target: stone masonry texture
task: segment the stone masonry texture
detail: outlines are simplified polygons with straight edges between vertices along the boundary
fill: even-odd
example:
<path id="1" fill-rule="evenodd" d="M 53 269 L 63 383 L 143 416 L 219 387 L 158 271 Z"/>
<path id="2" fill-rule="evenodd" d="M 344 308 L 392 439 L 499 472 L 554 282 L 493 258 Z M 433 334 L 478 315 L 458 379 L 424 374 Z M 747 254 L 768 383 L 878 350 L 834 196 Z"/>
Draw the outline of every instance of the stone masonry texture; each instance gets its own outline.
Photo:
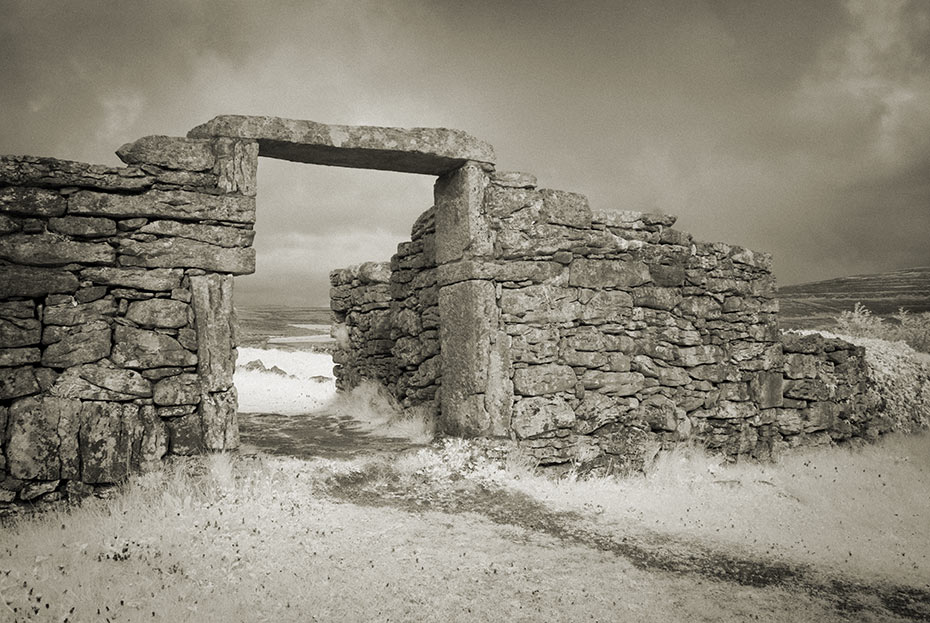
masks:
<path id="1" fill-rule="evenodd" d="M 863 350 L 840 340 L 779 333 L 769 255 L 726 244 L 700 242 L 674 228 L 674 216 L 592 209 L 580 194 L 539 188 L 533 175 L 497 171 L 492 146 L 457 130 L 338 126 L 288 119 L 226 115 L 197 127 L 185 138 L 151 135 L 117 149 L 126 167 L 109 167 L 30 156 L 0 156 L 0 504 L 51 499 L 120 481 L 130 473 L 159 465 L 164 457 L 233 449 L 238 446 L 237 397 L 232 381 L 236 352 L 233 276 L 253 272 L 257 157 L 262 156 L 319 164 L 436 175 L 434 204 L 422 213 L 391 259 L 331 272 L 335 372 L 340 390 L 368 380 L 382 384 L 403 408 L 434 419 L 443 434 L 509 439 L 542 464 L 575 464 L 587 469 L 640 470 L 656 452 L 687 440 L 733 457 L 768 458 L 787 448 L 874 438 L 889 428 L 873 398 Z"/>

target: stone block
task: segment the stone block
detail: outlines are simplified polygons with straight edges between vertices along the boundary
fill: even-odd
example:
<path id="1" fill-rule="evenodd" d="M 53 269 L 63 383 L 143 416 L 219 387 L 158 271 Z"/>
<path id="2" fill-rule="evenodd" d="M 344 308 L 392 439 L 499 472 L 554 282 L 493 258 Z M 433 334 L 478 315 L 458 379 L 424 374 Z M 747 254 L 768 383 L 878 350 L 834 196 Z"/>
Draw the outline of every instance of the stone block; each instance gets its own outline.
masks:
<path id="1" fill-rule="evenodd" d="M 306 120 L 236 115 L 222 115 L 193 129 L 187 134 L 191 138 L 226 137 L 258 141 L 260 156 L 310 163 L 439 175 L 455 171 L 470 161 L 493 163 L 495 159 L 493 147 L 461 131 L 441 128 L 416 128 L 410 129 L 369 126 L 328 125 Z"/>
<path id="2" fill-rule="evenodd" d="M 0 184 L 18 186 L 88 187 L 106 190 L 130 191 L 138 190 L 151 186 L 153 179 L 138 168 L 115 168 L 78 162 L 30 156 L 0 156 Z"/>
<path id="3" fill-rule="evenodd" d="M 543 202 L 540 217 L 549 224 L 564 225 L 579 228 L 590 228 L 592 219 L 592 213 L 587 197 L 581 194 L 556 190 L 544 189 L 540 191 Z"/>
<path id="4" fill-rule="evenodd" d="M 199 376 L 195 374 L 182 374 L 168 377 L 157 382 L 154 388 L 154 404 L 159 405 L 191 405 L 199 403 L 201 399 L 201 389 Z"/>
<path id="5" fill-rule="evenodd" d="M 15 263 L 36 266 L 46 266 L 63 265 L 75 262 L 95 264 L 114 264 L 116 258 L 115 251 L 108 243 L 80 242 L 52 233 L 30 234 L 18 233 L 0 237 L 0 257 Z"/>
<path id="6" fill-rule="evenodd" d="M 41 358 L 41 354 L 38 348 L 34 347 L 26 348 L 0 348 L 0 367 L 12 367 L 35 363 L 39 363 Z"/>
<path id="7" fill-rule="evenodd" d="M 635 394 L 645 386 L 645 378 L 643 374 L 636 372 L 607 372 L 596 370 L 588 370 L 582 375 L 581 380 L 586 390 L 596 390 L 606 394 L 618 396 L 629 396 Z"/>
<path id="8" fill-rule="evenodd" d="M 17 400 L 10 405 L 7 451 L 7 469 L 12 477 L 24 480 L 51 480 L 77 477 L 78 459 L 78 431 L 80 427 L 81 401 L 47 396 L 43 397 L 28 397 Z"/>
<path id="9" fill-rule="evenodd" d="M 151 383 L 136 371 L 115 367 L 107 361 L 96 363 L 86 364 L 69 368 L 56 379 L 51 389 L 51 394 L 58 397 L 78 398 L 86 400 L 123 401 L 152 397 L 153 391 Z"/>
<path id="10" fill-rule="evenodd" d="M 758 403 L 761 409 L 768 409 L 774 407 L 781 407 L 783 404 L 783 396 L 784 382 L 783 375 L 779 372 L 759 372 L 753 376 L 750 382 L 750 388 L 752 395 L 752 399 Z"/>
<path id="11" fill-rule="evenodd" d="M 633 298 L 629 293 L 622 291 L 601 290 L 596 292 L 588 299 L 581 304 L 581 319 L 588 323 L 597 324 L 623 321 L 632 315 Z"/>
<path id="12" fill-rule="evenodd" d="M 721 400 L 713 410 L 711 417 L 721 419 L 741 419 L 743 420 L 751 418 L 757 415 L 759 411 L 758 407 L 750 402 L 738 402 Z"/>
<path id="13" fill-rule="evenodd" d="M 671 366 L 659 366 L 657 365 L 655 369 L 655 376 L 661 385 L 668 387 L 677 387 L 686 385 L 692 381 L 692 378 L 688 371 L 682 368 Z"/>
<path id="14" fill-rule="evenodd" d="M 483 395 L 488 390 L 488 374 L 492 337 L 497 340 L 498 326 L 496 298 L 494 284 L 489 281 L 466 281 L 441 288 L 439 294 L 440 314 L 443 320 L 439 332 L 442 356 L 441 429 L 450 434 L 476 435 L 488 430 L 491 425 Z"/>
<path id="15" fill-rule="evenodd" d="M 253 273 L 255 269 L 255 250 L 251 248 L 227 248 L 184 238 L 162 238 L 148 242 L 121 238 L 119 245 L 119 261 L 124 266 L 138 266 L 150 268 L 197 268 L 240 275 Z"/>
<path id="16" fill-rule="evenodd" d="M 46 306 L 43 315 L 43 322 L 47 325 L 70 326 L 83 325 L 115 315 L 117 311 L 117 305 L 115 299 L 111 297 L 106 297 L 91 302 L 79 304 L 72 297 L 66 302 L 59 304 L 50 304 Z"/>
<path id="17" fill-rule="evenodd" d="M 557 396 L 536 396 L 518 399 L 514 402 L 511 422 L 512 428 L 518 439 L 525 439 L 558 429 L 572 427 L 575 422 L 575 413 L 565 400 Z"/>
<path id="18" fill-rule="evenodd" d="M 20 367 L 0 368 L 0 400 L 4 400 L 36 393 L 40 391 L 39 385 L 34 370 L 31 366 Z"/>
<path id="19" fill-rule="evenodd" d="M 119 482 L 129 474 L 132 466 L 133 446 L 142 435 L 142 425 L 139 415 L 139 406 L 134 404 L 92 401 L 83 402 L 81 413 L 82 424 L 79 435 L 81 466 L 80 481 L 87 483 L 98 484 Z"/>
<path id="20" fill-rule="evenodd" d="M 130 304 L 126 313 L 126 318 L 144 328 L 179 328 L 188 324 L 188 315 L 191 309 L 189 305 L 181 301 L 162 298 L 154 298 L 149 300 L 136 301 Z"/>
<path id="21" fill-rule="evenodd" d="M 126 164 L 142 164 L 155 165 L 163 168 L 193 171 L 204 171 L 211 170 L 215 163 L 215 157 L 209 140 L 203 140 L 155 135 L 140 138 L 134 142 L 125 144 L 116 151 L 117 156 Z"/>
<path id="22" fill-rule="evenodd" d="M 170 419 L 165 422 L 168 433 L 168 452 L 176 455 L 193 455 L 202 454 L 205 450 L 203 429 L 199 412 Z"/>
<path id="23" fill-rule="evenodd" d="M 678 428 L 679 419 L 686 419 L 685 411 L 677 407 L 676 403 L 667 397 L 660 395 L 654 395 L 643 401 L 635 413 L 640 416 L 653 431 L 675 432 Z"/>
<path id="24" fill-rule="evenodd" d="M 81 237 L 99 237 L 115 235 L 117 231 L 116 223 L 114 220 L 102 217 L 90 217 L 69 216 L 65 217 L 53 218 L 49 220 L 48 227 L 50 231 L 70 236 Z"/>
<path id="25" fill-rule="evenodd" d="M 141 194 L 129 195 L 103 193 L 81 190 L 68 198 L 68 213 L 74 215 L 103 216 L 121 218 L 146 217 L 163 218 L 182 220 L 212 220 L 242 223 L 255 223 L 255 198 L 236 195 L 212 195 L 181 190 L 151 190 Z"/>
<path id="26" fill-rule="evenodd" d="M 577 378 L 572 368 L 566 365 L 550 363 L 539 365 L 534 365 L 514 370 L 513 375 L 513 385 L 515 393 L 525 396 L 536 396 L 561 392 L 574 392 Z"/>
<path id="27" fill-rule="evenodd" d="M 437 180 L 434 189 L 434 199 L 436 207 L 436 263 L 443 264 L 457 260 L 490 255 L 493 249 L 486 219 L 482 213 L 484 190 L 487 178 L 480 166 L 474 165 L 467 165 Z"/>
<path id="28" fill-rule="evenodd" d="M 790 353 L 785 355 L 784 368 L 784 376 L 790 379 L 817 378 L 819 369 L 818 359 L 815 355 L 809 354 Z"/>
<path id="29" fill-rule="evenodd" d="M 41 323 L 33 317 L 15 317 L 5 316 L 0 309 L 0 348 L 14 348 L 34 345 L 40 343 L 41 331 Z M 32 309 L 32 304 L 27 301 L 28 306 Z"/>
<path id="30" fill-rule="evenodd" d="M 811 403 L 809 407 L 801 412 L 801 419 L 805 433 L 809 433 L 833 428 L 839 413 L 839 408 L 837 404 L 831 401 L 817 401 Z"/>
<path id="31" fill-rule="evenodd" d="M 231 450 L 239 447 L 239 438 L 237 414 L 237 394 L 234 386 L 227 390 L 222 392 L 203 394 L 199 409 L 203 434 L 203 444 L 209 450 Z"/>
<path id="32" fill-rule="evenodd" d="M 66 368 L 80 364 L 98 361 L 111 354 L 111 329 L 99 320 L 86 325 L 74 327 L 62 328 L 58 340 L 46 347 L 42 355 L 42 365 L 53 368 Z"/>
<path id="33" fill-rule="evenodd" d="M 98 300 L 105 296 L 107 292 L 107 288 L 104 286 L 88 286 L 80 289 L 74 294 L 74 298 L 77 303 L 86 303 Z"/>
<path id="34" fill-rule="evenodd" d="M 788 398 L 816 401 L 825 401 L 831 397 L 831 392 L 830 388 L 824 381 L 816 379 L 800 379 L 796 380 L 785 380 L 783 386 L 783 395 Z"/>
<path id="35" fill-rule="evenodd" d="M 651 287 L 639 287 L 632 290 L 633 303 L 635 306 L 661 310 L 672 310 L 682 301 L 682 297 L 678 289 L 673 288 Z"/>
<path id="36" fill-rule="evenodd" d="M 204 391 L 211 392 L 223 391 L 231 387 L 235 364 L 234 335 L 235 322 L 233 304 L 233 277 L 226 275 L 207 274 L 191 277 L 192 302 L 198 339 L 198 371 Z"/>
<path id="37" fill-rule="evenodd" d="M 139 408 L 139 424 L 141 428 L 141 435 L 133 441 L 132 467 L 145 471 L 159 468 L 162 464 L 162 460 L 168 450 L 168 431 L 165 423 L 161 421 L 156 413 L 156 409 L 149 405 L 144 405 Z"/>
<path id="38" fill-rule="evenodd" d="M 641 285 L 651 280 L 649 270 L 643 262 L 636 260 L 623 261 L 613 260 L 593 260 L 578 258 L 572 261 L 570 268 L 569 285 L 592 288 L 629 288 Z"/>
<path id="39" fill-rule="evenodd" d="M 704 364 L 712 364 L 722 362 L 725 358 L 725 353 L 721 347 L 714 345 L 699 345 L 701 346 L 685 347 L 677 349 L 675 362 L 685 367 L 692 367 Z"/>
<path id="40" fill-rule="evenodd" d="M 503 313 L 521 317 L 528 323 L 557 323 L 568 322 L 578 319 L 582 311 L 582 307 L 570 290 L 547 285 L 536 285 L 515 289 L 503 289 L 500 298 L 500 308 Z"/>
<path id="41" fill-rule="evenodd" d="M 124 326 L 116 326 L 114 333 L 114 345 L 112 359 L 115 364 L 122 367 L 144 369 L 177 366 L 189 366 L 196 365 L 198 361 L 197 355 L 185 349 L 173 337 L 152 331 Z"/>
<path id="42" fill-rule="evenodd" d="M 0 213 L 0 235 L 3 235 L 16 232 L 21 231 L 22 227 L 20 220 L 16 220 Z"/>
<path id="43" fill-rule="evenodd" d="M 257 188 L 257 160 L 259 152 L 259 146 L 257 142 L 252 140 L 237 140 L 225 138 L 214 138 L 212 142 L 216 160 L 214 171 L 217 175 L 217 187 L 227 193 L 237 193 L 247 196 L 255 196 Z"/>
<path id="44" fill-rule="evenodd" d="M 143 268 L 93 267 L 81 270 L 81 277 L 94 283 L 153 291 L 169 291 L 179 287 L 184 272 L 177 269 L 155 269 L 147 270 Z"/>
<path id="45" fill-rule="evenodd" d="M 66 209 L 66 200 L 56 191 L 38 188 L 15 186 L 0 188 L 0 213 L 15 214 L 34 217 L 53 217 L 62 215 Z"/>
<path id="46" fill-rule="evenodd" d="M 156 220 L 145 225 L 138 230 L 141 233 L 188 239 L 207 243 L 216 246 L 229 248 L 250 246 L 254 240 L 255 232 L 250 229 L 191 223 L 167 220 Z"/>
<path id="47" fill-rule="evenodd" d="M 688 373 L 692 378 L 717 383 L 728 381 L 738 381 L 740 377 L 739 369 L 734 365 L 726 363 L 715 363 L 695 366 L 689 368 Z"/>

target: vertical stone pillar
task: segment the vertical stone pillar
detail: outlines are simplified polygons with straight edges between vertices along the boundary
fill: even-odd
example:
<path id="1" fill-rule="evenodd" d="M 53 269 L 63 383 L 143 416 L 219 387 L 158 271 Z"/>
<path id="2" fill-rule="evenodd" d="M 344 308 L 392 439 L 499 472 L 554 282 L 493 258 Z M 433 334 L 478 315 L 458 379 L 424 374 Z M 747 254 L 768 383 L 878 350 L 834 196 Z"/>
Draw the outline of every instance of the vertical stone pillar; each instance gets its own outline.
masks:
<path id="1" fill-rule="evenodd" d="M 483 206 L 488 177 L 481 165 L 470 163 L 440 178 L 435 185 L 437 266 L 450 268 L 459 278 L 444 284 L 440 283 L 439 300 L 442 376 L 440 392 L 440 427 L 445 433 L 462 436 L 503 436 L 509 431 L 512 389 L 509 385 L 509 356 L 500 327 L 495 283 L 480 269 L 481 265 L 492 260 L 493 244 Z"/>
<path id="2" fill-rule="evenodd" d="M 198 341 L 198 375 L 201 387 L 201 399 L 199 409 L 204 445 L 208 450 L 224 450 L 238 447 L 237 401 L 233 379 L 236 358 L 235 341 L 235 321 L 233 303 L 233 276 L 226 274 L 210 273 L 191 277 L 192 302 Z"/>

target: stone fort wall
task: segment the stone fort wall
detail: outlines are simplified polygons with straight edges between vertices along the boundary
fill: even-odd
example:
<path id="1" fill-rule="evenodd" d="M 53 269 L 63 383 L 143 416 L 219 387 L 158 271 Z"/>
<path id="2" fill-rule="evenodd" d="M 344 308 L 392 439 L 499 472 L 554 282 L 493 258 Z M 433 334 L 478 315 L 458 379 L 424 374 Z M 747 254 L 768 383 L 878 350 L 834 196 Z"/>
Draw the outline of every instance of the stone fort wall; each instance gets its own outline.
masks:
<path id="1" fill-rule="evenodd" d="M 127 167 L 111 168 L 46 158 L 0 157 L 0 485 L 0 501 L 45 499 L 119 481 L 131 471 L 158 465 L 165 456 L 234 448 L 239 445 L 234 382 L 235 347 L 232 291 L 233 275 L 254 271 L 255 165 L 258 145 L 249 141 L 148 137 L 118 150 Z"/>
<path id="2" fill-rule="evenodd" d="M 426 283 L 438 276 L 440 333 L 451 334 L 439 344 L 455 348 L 453 355 L 430 350 L 431 361 L 439 360 L 440 419 L 449 434 L 510 437 L 543 464 L 574 462 L 591 468 L 638 469 L 658 450 L 688 440 L 735 457 L 769 458 L 780 449 L 877 436 L 887 428 L 869 401 L 864 350 L 842 341 L 780 334 L 769 255 L 722 243 L 703 243 L 674 228 L 674 216 L 591 209 L 583 195 L 537 188 L 534 177 L 473 166 L 466 174 L 478 200 L 458 217 L 471 225 L 469 236 L 437 251 L 450 259 L 436 269 L 430 264 L 421 268 Z M 401 357 L 408 349 L 390 340 L 418 325 L 397 315 L 405 306 L 383 297 L 379 323 L 360 323 L 364 307 L 341 307 L 353 292 L 362 301 L 371 286 L 363 279 L 348 280 L 351 270 L 333 272 L 333 302 L 354 338 L 345 344 L 344 369 L 336 369 L 345 387 L 361 376 L 382 382 L 409 406 L 419 398 L 397 382 L 397 371 L 409 364 Z M 390 264 L 405 283 L 415 280 L 405 262 L 409 243 L 403 243 Z M 393 283 L 396 273 L 379 266 L 380 280 Z M 377 366 L 365 349 L 378 342 Z M 465 415 L 449 417 L 464 404 Z"/>
<path id="3" fill-rule="evenodd" d="M 874 437 L 887 428 L 867 398 L 868 374 L 862 350 L 840 341 L 779 334 L 769 256 L 726 244 L 696 242 L 666 215 L 595 211 L 580 194 L 538 188 L 532 175 L 496 171 L 492 146 L 456 130 L 337 126 L 269 117 L 220 116 L 180 137 L 149 136 L 118 150 L 124 168 L 24 156 L 0 156 L 0 503 L 52 499 L 120 481 L 128 473 L 158 465 L 165 457 L 237 448 L 233 276 L 252 272 L 257 160 L 261 156 L 324 165 L 391 170 L 436 176 L 433 201 L 389 263 L 368 263 L 331 274 L 338 385 L 345 390 L 368 378 L 384 384 L 404 408 L 434 419 L 444 434 L 511 439 L 544 464 L 572 463 L 609 469 L 641 467 L 657 449 L 692 440 L 732 456 L 768 457 L 781 448 Z"/>

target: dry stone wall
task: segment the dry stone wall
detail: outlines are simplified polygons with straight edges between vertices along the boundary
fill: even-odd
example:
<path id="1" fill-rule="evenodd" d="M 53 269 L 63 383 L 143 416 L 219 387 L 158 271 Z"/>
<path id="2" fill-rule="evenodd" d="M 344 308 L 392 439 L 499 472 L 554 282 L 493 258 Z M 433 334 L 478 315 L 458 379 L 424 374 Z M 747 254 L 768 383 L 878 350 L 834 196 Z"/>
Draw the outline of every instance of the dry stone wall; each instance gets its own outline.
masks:
<path id="1" fill-rule="evenodd" d="M 769 255 L 722 243 L 703 243 L 674 228 L 674 216 L 591 209 L 583 195 L 539 188 L 531 175 L 501 172 L 477 163 L 440 177 L 436 186 L 434 263 L 406 263 L 411 243 L 402 244 L 392 262 L 391 282 L 436 284 L 436 313 L 402 303 L 410 289 L 392 289 L 390 322 L 394 371 L 402 367 L 396 355 L 417 350 L 397 344 L 411 335 L 406 327 L 438 326 L 438 350 L 431 349 L 441 429 L 450 434 L 509 437 L 543 464 L 574 463 L 590 469 L 639 469 L 659 450 L 683 442 L 694 442 L 733 457 L 768 458 L 785 448 L 872 437 L 886 430 L 870 401 L 863 350 L 838 340 L 780 334 Z M 399 376 L 371 376 L 415 404 Z"/>
<path id="2" fill-rule="evenodd" d="M 122 147 L 117 153 L 128 166 L 117 168 L 35 157 L 0 157 L 0 485 L 0 501 L 28 501 L 90 491 L 95 486 L 117 482 L 131 471 L 159 464 L 165 455 L 228 449 L 238 446 L 235 389 L 232 382 L 235 353 L 232 276 L 254 271 L 253 233 L 257 144 L 237 139 L 193 139 L 152 136 Z"/>
<path id="3" fill-rule="evenodd" d="M 874 437 L 888 428 L 873 400 L 862 350 L 838 340 L 779 334 L 769 256 L 727 244 L 699 242 L 675 228 L 671 215 L 592 210 L 581 194 L 538 188 L 532 175 L 496 171 L 492 146 L 455 130 L 335 126 L 271 117 L 220 116 L 180 138 L 149 136 L 118 149 L 125 167 L 107 167 L 45 158 L 0 156 L 0 502 L 53 498 L 118 481 L 131 471 L 159 464 L 164 457 L 237 447 L 233 275 L 252 273 L 257 157 L 435 175 L 434 200 L 390 262 L 367 264 L 331 273 L 338 386 L 345 389 L 369 379 L 385 384 L 403 407 L 430 415 L 445 434 L 508 438 L 545 464 L 575 463 L 589 468 L 637 469 L 659 449 L 690 440 L 732 456 L 768 457 L 782 448 Z"/>

